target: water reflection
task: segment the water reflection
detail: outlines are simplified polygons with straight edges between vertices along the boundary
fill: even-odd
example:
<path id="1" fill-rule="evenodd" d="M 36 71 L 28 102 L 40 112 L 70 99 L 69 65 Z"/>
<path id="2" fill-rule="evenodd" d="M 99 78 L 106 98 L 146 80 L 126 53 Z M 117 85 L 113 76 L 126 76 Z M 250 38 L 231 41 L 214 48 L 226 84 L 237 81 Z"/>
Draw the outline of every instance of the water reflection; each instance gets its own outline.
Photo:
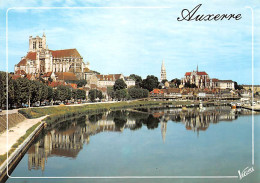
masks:
<path id="1" fill-rule="evenodd" d="M 167 129 L 167 122 L 171 121 L 177 123 L 183 123 L 186 129 L 196 131 L 198 135 L 200 131 L 206 131 L 211 123 L 217 123 L 221 121 L 229 122 L 238 118 L 239 115 L 251 114 L 251 111 L 239 110 L 234 111 L 227 107 L 207 108 L 202 111 L 195 109 L 187 109 L 185 110 L 166 107 L 164 108 L 136 109 L 116 111 L 111 111 L 94 115 L 89 115 L 83 116 L 75 120 L 69 120 L 63 123 L 59 123 L 53 128 L 45 132 L 34 145 L 32 145 L 28 151 L 28 169 L 40 170 L 44 171 L 48 157 L 55 156 L 59 156 L 71 158 L 76 158 L 78 154 L 83 147 L 84 144 L 89 144 L 90 140 L 90 137 L 96 134 L 106 132 L 115 132 L 120 133 L 124 131 L 124 129 L 137 130 L 145 126 L 146 126 L 148 130 L 158 128 L 160 123 L 162 141 L 165 142 Z"/>

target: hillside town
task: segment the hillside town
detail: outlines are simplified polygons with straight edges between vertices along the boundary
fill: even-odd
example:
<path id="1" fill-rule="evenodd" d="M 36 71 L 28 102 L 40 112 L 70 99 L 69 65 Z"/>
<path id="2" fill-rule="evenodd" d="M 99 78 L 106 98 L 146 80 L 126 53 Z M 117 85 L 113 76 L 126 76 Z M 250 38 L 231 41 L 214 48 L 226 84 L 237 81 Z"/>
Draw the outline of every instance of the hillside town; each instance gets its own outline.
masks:
<path id="1" fill-rule="evenodd" d="M 250 101 L 252 90 L 252 86 L 248 85 L 238 85 L 236 82 L 229 79 L 223 80 L 216 78 L 211 78 L 207 72 L 199 70 L 199 65 L 195 70 L 186 72 L 181 79 L 175 78 L 167 81 L 166 69 L 164 61 L 162 61 L 160 79 L 153 75 L 149 75 L 143 79 L 139 75 L 133 74 L 126 76 L 121 73 L 111 74 L 102 74 L 97 71 L 91 70 L 89 61 L 85 63 L 83 58 L 76 48 L 59 50 L 53 50 L 48 48 L 45 32 L 42 36 L 29 37 L 29 47 L 28 51 L 14 67 L 14 72 L 9 73 L 10 80 L 9 87 L 9 108 L 26 107 L 36 107 L 41 105 L 68 104 L 83 103 L 89 101 L 93 102 L 104 101 L 118 101 L 136 99 L 149 98 L 155 100 L 224 100 L 237 100 L 244 97 L 246 101 Z M 5 95 L 5 87 L 0 89 L 3 90 L 0 102 L 2 108 L 6 108 Z M 254 92 L 255 97 L 259 97 L 260 86 L 254 85 Z M 2 86 L 5 86 L 5 75 L 2 71 L 1 78 Z M 26 92 L 28 94 L 20 94 Z"/>

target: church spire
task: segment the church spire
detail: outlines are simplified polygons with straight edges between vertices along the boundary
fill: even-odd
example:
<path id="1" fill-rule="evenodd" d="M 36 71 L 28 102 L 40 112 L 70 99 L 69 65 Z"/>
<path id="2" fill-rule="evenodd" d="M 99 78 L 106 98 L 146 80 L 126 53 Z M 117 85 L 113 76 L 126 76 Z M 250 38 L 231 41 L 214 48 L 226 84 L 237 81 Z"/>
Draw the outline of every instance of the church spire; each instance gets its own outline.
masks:
<path id="1" fill-rule="evenodd" d="M 161 71 L 161 81 L 166 80 L 166 71 L 164 63 L 164 60 L 162 60 Z"/>

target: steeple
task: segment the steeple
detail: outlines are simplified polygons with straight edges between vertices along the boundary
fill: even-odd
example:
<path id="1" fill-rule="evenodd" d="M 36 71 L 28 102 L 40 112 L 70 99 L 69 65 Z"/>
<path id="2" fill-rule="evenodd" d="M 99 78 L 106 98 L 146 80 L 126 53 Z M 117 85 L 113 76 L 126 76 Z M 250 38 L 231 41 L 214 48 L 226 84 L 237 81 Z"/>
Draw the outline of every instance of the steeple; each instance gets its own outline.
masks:
<path id="1" fill-rule="evenodd" d="M 198 63 L 197 65 L 197 73 L 198 71 Z"/>
<path id="2" fill-rule="evenodd" d="M 161 71 L 161 77 L 160 81 L 166 80 L 166 71 L 164 63 L 164 60 L 162 60 Z"/>

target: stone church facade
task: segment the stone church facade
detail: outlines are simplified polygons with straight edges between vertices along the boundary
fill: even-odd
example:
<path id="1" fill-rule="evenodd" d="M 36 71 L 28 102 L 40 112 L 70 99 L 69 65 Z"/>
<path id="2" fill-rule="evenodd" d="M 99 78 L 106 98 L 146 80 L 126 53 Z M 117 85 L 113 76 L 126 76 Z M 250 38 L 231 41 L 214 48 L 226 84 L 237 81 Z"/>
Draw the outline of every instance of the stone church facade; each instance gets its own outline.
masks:
<path id="1" fill-rule="evenodd" d="M 29 36 L 29 50 L 26 56 L 22 57 L 20 62 L 15 65 L 15 74 L 21 70 L 25 71 L 28 74 L 35 75 L 33 76 L 39 77 L 44 74 L 50 72 L 72 72 L 76 75 L 78 79 L 84 79 L 84 70 L 89 68 L 89 63 L 85 64 L 83 58 L 75 48 L 74 49 L 54 50 L 50 50 L 46 44 L 46 35 L 43 33 L 42 37 L 37 36 L 35 37 Z"/>

